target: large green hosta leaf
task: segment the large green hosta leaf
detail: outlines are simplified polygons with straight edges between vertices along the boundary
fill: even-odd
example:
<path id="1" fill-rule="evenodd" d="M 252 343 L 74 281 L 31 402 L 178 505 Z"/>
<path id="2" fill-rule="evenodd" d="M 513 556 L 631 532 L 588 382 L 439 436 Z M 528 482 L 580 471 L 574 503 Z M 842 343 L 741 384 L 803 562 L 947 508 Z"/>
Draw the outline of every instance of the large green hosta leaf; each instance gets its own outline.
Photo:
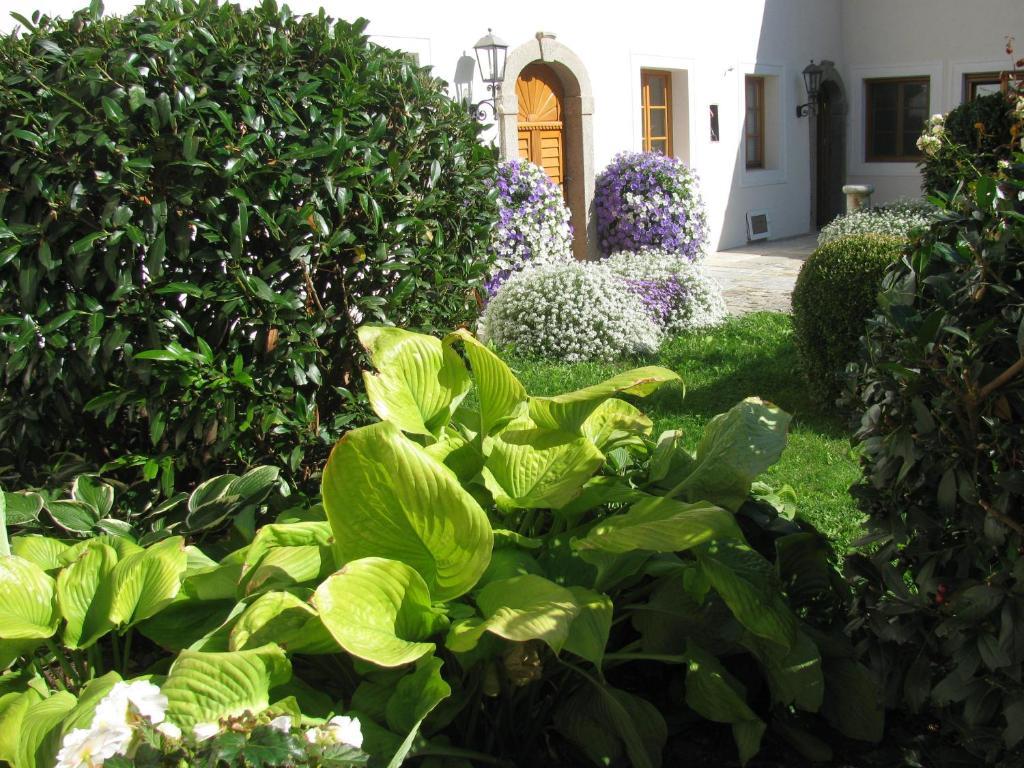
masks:
<path id="1" fill-rule="evenodd" d="M 817 712 L 822 704 L 825 688 L 821 656 L 817 646 L 807 634 L 798 630 L 792 647 L 786 651 L 771 643 L 762 642 L 754 638 L 749 638 L 743 643 L 761 660 L 775 703 L 785 706 L 793 705 L 807 712 Z"/>
<path id="2" fill-rule="evenodd" d="M 430 594 L 426 584 L 417 571 L 402 562 L 380 558 L 364 558 L 346 564 L 341 570 L 324 581 L 315 592 L 313 602 L 324 625 L 337 642 L 351 654 L 384 667 L 394 667 L 417 660 L 434 650 L 434 644 L 425 640 L 443 629 L 448 620 L 432 608 Z"/>
<path id="3" fill-rule="evenodd" d="M 570 636 L 570 627 L 580 610 L 573 592 L 539 575 L 527 574 L 489 583 L 475 597 L 484 620 L 470 619 L 452 628 L 446 643 L 449 648 L 458 652 L 467 651 L 474 647 L 483 633 L 488 631 L 509 640 L 523 642 L 536 639 L 542 640 L 558 653 Z"/>
<path id="4" fill-rule="evenodd" d="M 883 737 L 885 712 L 883 702 L 883 692 L 870 671 L 863 665 L 851 659 L 843 658 L 832 658 L 825 661 L 826 692 L 822 712 L 831 724 L 844 735 L 850 738 L 878 743 Z"/>
<path id="5" fill-rule="evenodd" d="M 273 644 L 249 650 L 217 653 L 183 650 L 171 666 L 168 676 L 161 689 L 168 700 L 167 718 L 189 733 L 196 724 L 216 722 L 220 719 L 248 711 L 260 714 L 269 704 L 269 688 L 287 682 L 291 674 L 290 664 L 283 650 Z"/>
<path id="6" fill-rule="evenodd" d="M 555 723 L 558 730 L 579 747 L 598 766 L 626 764 L 621 761 L 624 752 L 632 768 L 659 768 L 667 738 L 667 724 L 658 709 L 645 699 L 588 678 L 590 685 L 581 688 L 561 705 L 555 715 Z"/>
<path id="7" fill-rule="evenodd" d="M 589 531 L 586 537 L 572 542 L 577 550 L 595 549 L 613 553 L 622 553 L 637 550 L 664 552 L 683 551 L 716 539 L 742 539 L 742 534 L 732 514 L 707 502 L 688 504 L 662 497 L 656 497 L 643 500 L 634 505 L 624 514 L 607 517 Z"/>
<path id="8" fill-rule="evenodd" d="M 499 505 L 517 508 L 555 508 L 563 506 L 580 493 L 584 485 L 604 462 L 604 456 L 587 437 L 536 427 L 529 418 L 523 417 L 512 422 L 493 438 L 483 474 L 485 483 Z"/>
<path id="9" fill-rule="evenodd" d="M 689 707 L 702 716 L 715 722 L 731 724 L 739 752 L 741 765 L 745 765 L 759 750 L 761 739 L 765 730 L 765 724 L 750 708 L 746 702 L 746 691 L 742 684 L 726 671 L 717 658 L 692 643 L 686 648 L 689 660 L 686 678 L 686 702 Z"/>
<path id="10" fill-rule="evenodd" d="M 19 768 L 52 768 L 60 745 L 62 720 L 76 704 L 75 696 L 63 690 L 31 705 L 26 710 L 23 718 L 15 765 Z"/>
<path id="11" fill-rule="evenodd" d="M 323 501 L 335 538 L 339 564 L 365 557 L 381 557 L 400 561 L 416 569 L 423 578 L 433 600 L 449 600 L 471 590 L 488 565 L 493 544 L 491 524 L 479 504 L 462 487 L 454 474 L 399 431 L 393 423 L 383 422 L 347 432 L 333 450 L 323 475 Z"/>
<path id="12" fill-rule="evenodd" d="M 315 611 L 305 602 L 289 592 L 268 592 L 256 599 L 238 618 L 230 632 L 229 648 L 233 651 L 258 647 L 274 642 L 290 653 L 319 654 L 338 652 L 338 644 L 326 629 Z"/>
<path id="13" fill-rule="evenodd" d="M 377 373 L 364 372 L 367 395 L 373 409 L 382 420 L 391 422 L 407 433 L 437 436 L 447 424 L 453 412 L 469 390 L 471 383 L 468 372 L 459 356 L 447 345 L 434 337 L 390 327 L 364 326 L 358 330 L 359 340 L 367 350 Z"/>
<path id="14" fill-rule="evenodd" d="M 13 554 L 33 562 L 43 570 L 48 572 L 57 571 L 67 564 L 61 560 L 61 556 L 70 546 L 59 540 L 38 535 L 24 535 L 14 537 L 11 542 L 11 550 Z"/>
<path id="15" fill-rule="evenodd" d="M 657 366 L 648 366 L 624 372 L 598 384 L 568 393 L 547 397 L 530 397 L 529 402 L 529 414 L 539 427 L 576 433 L 591 414 L 603 402 L 616 394 L 625 394 L 642 397 L 649 395 L 665 383 L 682 381 L 679 375 L 665 368 Z"/>
<path id="16" fill-rule="evenodd" d="M 597 667 L 601 666 L 610 632 L 614 607 L 612 601 L 607 595 L 578 586 L 568 587 L 578 608 L 578 613 L 570 626 L 570 632 L 564 646 L 566 650 L 592 662 Z"/>
<path id="17" fill-rule="evenodd" d="M 116 625 L 129 626 L 154 615 L 171 602 L 178 593 L 187 567 L 187 555 L 182 537 L 174 537 L 164 540 L 144 550 L 132 553 L 118 562 L 113 571 L 113 598 L 111 603 L 110 620 Z"/>
<path id="18" fill-rule="evenodd" d="M 0 560 L 0 648 L 8 641 L 32 640 L 49 638 L 55 633 L 60 619 L 55 600 L 55 581 L 34 563 L 16 556 L 2 556 Z"/>
<path id="19" fill-rule="evenodd" d="M 446 343 L 452 343 L 456 340 L 462 341 L 471 365 L 479 404 L 481 433 L 487 436 L 515 417 L 520 408 L 527 398 L 526 390 L 504 362 L 465 330 L 461 329 L 454 332 L 446 339 Z"/>
<path id="20" fill-rule="evenodd" d="M 639 435 L 649 435 L 653 428 L 653 422 L 636 407 L 620 399 L 612 398 L 601 403 L 582 424 L 581 430 L 601 451 L 605 452 L 619 446 L 639 442 Z"/>
<path id="21" fill-rule="evenodd" d="M 728 606 L 737 620 L 753 634 L 777 644 L 784 652 L 791 648 L 796 638 L 797 626 L 795 617 L 782 598 L 781 584 L 771 563 L 743 542 L 722 540 L 713 542 L 697 551 L 697 558 L 704 575 Z"/>
<path id="22" fill-rule="evenodd" d="M 113 627 L 110 617 L 114 583 L 111 577 L 118 560 L 116 552 L 101 541 L 93 540 L 77 560 L 62 570 L 58 575 L 56 584 L 58 605 L 66 621 L 63 634 L 63 644 L 72 649 L 88 647 Z"/>
<path id="23" fill-rule="evenodd" d="M 752 396 L 737 404 L 726 413 L 715 416 L 707 425 L 696 452 L 696 461 L 685 470 L 689 473 L 675 488 L 673 494 L 687 501 L 707 500 L 735 512 L 746 501 L 753 479 L 778 461 L 785 446 L 789 415 L 770 403 Z"/>
<path id="24" fill-rule="evenodd" d="M 18 750 L 24 718 L 29 707 L 43 699 L 43 695 L 38 691 L 24 684 L 9 689 L 0 686 L 0 762 L 16 765 Z"/>

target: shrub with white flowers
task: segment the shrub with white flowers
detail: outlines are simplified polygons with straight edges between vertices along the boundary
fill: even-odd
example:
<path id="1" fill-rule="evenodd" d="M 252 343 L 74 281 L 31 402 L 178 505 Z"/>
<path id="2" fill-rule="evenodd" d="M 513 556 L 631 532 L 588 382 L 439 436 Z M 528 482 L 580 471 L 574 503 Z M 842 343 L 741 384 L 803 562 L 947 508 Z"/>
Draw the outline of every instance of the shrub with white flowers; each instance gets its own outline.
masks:
<path id="1" fill-rule="evenodd" d="M 930 225 L 935 219 L 936 209 L 930 204 L 922 200 L 903 199 L 875 207 L 861 209 L 839 216 L 821 229 L 818 239 L 819 246 L 842 237 L 869 234 L 903 238 L 907 238 L 912 230 Z"/>
<path id="2" fill-rule="evenodd" d="M 488 305 L 482 319 L 481 336 L 500 346 L 511 346 L 524 354 L 573 362 L 588 360 L 613 360 L 624 356 L 653 353 L 659 348 L 662 338 L 661 329 L 641 300 L 615 273 L 602 264 L 569 263 L 532 266 L 512 275 L 501 287 Z"/>
<path id="3" fill-rule="evenodd" d="M 607 254 L 618 252 L 652 249 L 675 254 L 687 261 L 698 261 L 705 255 L 708 233 L 706 213 L 700 193 L 696 174 L 681 160 L 655 153 L 624 152 L 617 155 L 596 180 L 594 203 L 598 237 L 602 251 Z"/>
<path id="4" fill-rule="evenodd" d="M 527 264 L 562 262 L 572 260 L 572 231 L 569 212 L 560 190 L 539 166 L 524 160 L 515 159 L 499 163 L 497 178 L 494 184 L 498 191 L 499 221 L 492 240 L 491 248 L 495 255 L 494 271 L 487 285 L 489 294 L 493 295 L 497 288 L 512 273 L 521 269 Z"/>
<path id="5" fill-rule="evenodd" d="M 349 716 L 336 716 L 325 722 L 316 721 L 303 728 L 289 715 L 268 716 L 246 712 L 223 721 L 197 724 L 187 733 L 167 719 L 168 699 L 157 686 L 145 679 L 128 682 L 118 682 L 96 706 L 90 727 L 73 729 L 63 737 L 54 768 L 123 768 L 172 764 L 176 765 L 251 764 L 251 757 L 257 753 L 263 765 L 290 765 L 306 767 L 328 765 L 338 768 L 365 764 L 367 755 L 361 751 L 363 739 L 360 722 Z"/>
<path id="6" fill-rule="evenodd" d="M 666 334 L 676 334 L 692 329 L 705 328 L 719 324 L 726 317 L 726 308 L 720 286 L 701 265 L 681 260 L 677 254 L 651 250 L 639 252 L 622 252 L 614 254 L 603 262 L 609 269 L 620 277 L 628 288 L 639 297 Z"/>

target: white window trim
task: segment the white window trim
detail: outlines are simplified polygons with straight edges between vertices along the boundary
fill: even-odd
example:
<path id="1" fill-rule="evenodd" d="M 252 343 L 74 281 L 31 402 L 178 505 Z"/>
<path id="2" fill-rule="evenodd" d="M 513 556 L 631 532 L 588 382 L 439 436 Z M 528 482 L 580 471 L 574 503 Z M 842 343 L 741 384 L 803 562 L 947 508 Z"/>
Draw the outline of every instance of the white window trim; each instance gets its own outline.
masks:
<path id="1" fill-rule="evenodd" d="M 795 112 L 795 102 L 791 105 L 790 85 L 786 79 L 786 66 L 766 63 L 747 62 L 738 64 L 736 73 L 737 89 L 736 113 L 738 126 L 731 133 L 738 143 L 739 186 L 744 188 L 786 184 L 788 177 L 787 149 L 789 134 L 789 116 L 791 111 Z M 746 75 L 761 76 L 775 78 L 775 108 L 778 120 L 776 125 L 769 126 L 767 113 L 765 125 L 765 155 L 770 154 L 767 144 L 769 137 L 773 137 L 775 143 L 773 147 L 777 160 L 772 168 L 750 169 L 746 168 L 744 130 L 743 125 L 746 114 Z M 720 134 L 726 133 L 721 127 L 722 116 L 720 112 Z M 766 107 L 769 95 L 767 87 L 765 91 Z"/>
<path id="2" fill-rule="evenodd" d="M 866 97 L 864 80 L 880 78 L 929 77 L 929 114 L 944 112 L 943 105 L 947 79 L 943 76 L 944 67 L 941 62 L 931 62 L 880 67 L 851 69 L 848 85 L 850 95 L 849 104 L 850 108 L 848 130 L 848 176 L 916 176 L 919 172 L 916 162 L 866 162 Z"/>
<path id="3" fill-rule="evenodd" d="M 663 70 L 685 70 L 687 74 L 687 101 L 686 105 L 689 143 L 688 150 L 690 167 L 696 167 L 703 142 L 697 140 L 696 127 L 695 92 L 696 73 L 695 59 L 644 53 L 633 53 L 630 57 L 630 84 L 632 139 L 632 144 L 636 151 L 643 151 L 643 124 L 640 112 L 641 96 L 641 72 L 646 69 Z M 674 130 L 673 135 L 673 148 L 675 157 L 685 156 L 679 151 L 682 147 L 676 146 L 676 134 Z M 673 88 L 672 99 L 675 104 L 678 95 Z"/>

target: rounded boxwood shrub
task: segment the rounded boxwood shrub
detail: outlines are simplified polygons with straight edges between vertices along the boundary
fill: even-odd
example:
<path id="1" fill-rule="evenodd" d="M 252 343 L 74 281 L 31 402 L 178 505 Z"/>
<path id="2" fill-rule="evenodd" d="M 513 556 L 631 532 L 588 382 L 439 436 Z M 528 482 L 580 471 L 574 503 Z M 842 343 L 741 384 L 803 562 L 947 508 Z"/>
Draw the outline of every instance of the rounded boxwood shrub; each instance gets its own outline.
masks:
<path id="1" fill-rule="evenodd" d="M 877 312 L 869 321 L 854 387 L 861 420 L 855 439 L 862 452 L 863 483 L 854 488 L 869 518 L 871 554 L 854 557 L 849 564 L 856 588 L 858 639 L 877 672 L 887 680 L 888 705 L 922 713 L 937 741 L 958 746 L 970 755 L 952 755 L 940 765 L 1024 765 L 1024 635 L 1024 267 L 1024 154 L 1017 154 L 999 175 L 968 179 L 942 216 L 886 277 Z"/>
<path id="2" fill-rule="evenodd" d="M 816 249 L 801 267 L 792 295 L 794 340 L 806 376 L 814 392 L 823 399 L 832 399 L 838 394 L 845 366 L 857 358 L 859 338 L 863 335 L 865 322 L 874 310 L 877 296 L 885 272 L 899 256 L 907 240 L 880 235 L 864 234 L 844 237 L 827 242 Z"/>
<path id="3" fill-rule="evenodd" d="M 586 360 L 615 360 L 626 356 L 656 352 L 662 340 L 661 329 L 640 298 L 626 286 L 619 276 L 603 265 L 583 262 L 568 262 L 533 266 L 513 274 L 501 287 L 487 306 L 481 322 L 482 337 L 499 346 L 510 346 L 525 355 L 575 362 Z"/>
<path id="4" fill-rule="evenodd" d="M 491 295 L 511 273 L 529 264 L 572 260 L 572 230 L 569 211 L 564 201 L 562 193 L 542 168 L 528 161 L 514 159 L 499 163 L 495 185 L 498 191 L 499 222 L 492 239 L 495 271 L 486 286 Z"/>
<path id="5" fill-rule="evenodd" d="M 708 231 L 705 207 L 699 191 L 697 176 L 687 165 L 677 158 L 654 153 L 621 152 L 596 179 L 594 204 L 597 232 L 601 249 L 606 255 L 621 251 L 637 251 L 650 248 L 676 254 L 687 261 L 696 261 L 704 256 L 707 243 Z"/>
<path id="6" fill-rule="evenodd" d="M 0 444 L 27 484 L 46 475 L 38 470 L 58 451 L 75 451 L 95 466 L 114 460 L 143 465 L 146 478 L 161 473 L 168 490 L 176 472 L 199 477 L 253 463 L 279 464 L 300 481 L 316 470 L 352 415 L 361 381 L 355 327 L 364 321 L 443 330 L 475 316 L 474 292 L 490 272 L 489 240 L 496 212 L 493 151 L 478 143 L 479 125 L 445 95 L 443 84 L 402 54 L 368 43 L 364 21 L 349 23 L 318 14 L 301 17 L 269 0 L 251 11 L 209 0 L 152 0 L 123 17 L 102 17 L 97 6 L 68 20 L 22 19 L 25 29 L 0 40 L 0 390 Z"/>
<path id="7" fill-rule="evenodd" d="M 922 186 L 926 194 L 946 193 L 951 194 L 965 175 L 976 173 L 994 173 L 999 161 L 1010 157 L 1014 138 L 1013 126 L 1019 121 L 1014 112 L 1017 101 L 1001 93 L 996 93 L 975 98 L 956 107 L 944 116 L 934 116 L 917 144 L 925 154 L 921 164 Z"/>

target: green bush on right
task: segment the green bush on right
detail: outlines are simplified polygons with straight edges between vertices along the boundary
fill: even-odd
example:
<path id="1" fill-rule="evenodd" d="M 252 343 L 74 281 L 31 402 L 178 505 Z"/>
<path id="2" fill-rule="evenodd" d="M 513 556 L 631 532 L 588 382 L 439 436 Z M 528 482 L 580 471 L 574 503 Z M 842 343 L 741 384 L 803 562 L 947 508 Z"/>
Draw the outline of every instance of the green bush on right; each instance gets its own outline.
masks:
<path id="1" fill-rule="evenodd" d="M 838 395 L 844 370 L 847 364 L 857 358 L 858 342 L 864 331 L 865 320 L 874 310 L 878 291 L 887 268 L 898 259 L 907 241 L 900 237 L 871 234 L 858 234 L 831 240 L 818 247 L 802 266 L 792 296 L 794 336 L 799 357 L 810 386 L 817 396 L 830 400 Z"/>

